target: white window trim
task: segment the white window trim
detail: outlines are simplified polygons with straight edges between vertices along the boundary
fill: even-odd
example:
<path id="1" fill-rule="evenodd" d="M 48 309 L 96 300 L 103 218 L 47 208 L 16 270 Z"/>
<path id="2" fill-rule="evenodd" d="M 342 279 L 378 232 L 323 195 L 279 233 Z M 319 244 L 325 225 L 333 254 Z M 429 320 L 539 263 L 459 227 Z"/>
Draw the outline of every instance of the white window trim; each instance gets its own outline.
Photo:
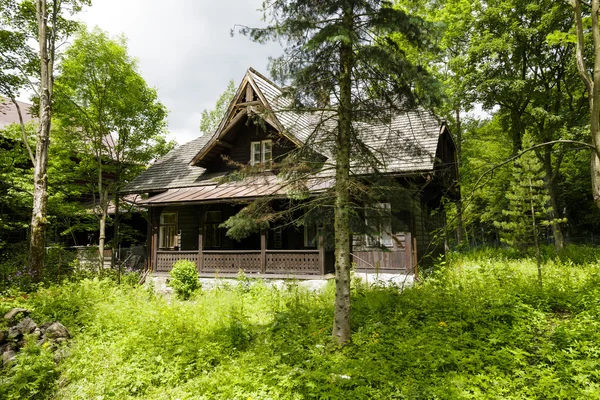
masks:
<path id="1" fill-rule="evenodd" d="M 250 165 L 253 166 L 260 163 L 264 164 L 271 163 L 273 156 L 273 149 L 272 140 L 263 140 L 261 141 L 254 141 L 250 143 Z M 260 160 L 256 160 L 254 148 L 256 144 L 260 145 Z M 270 157 L 267 161 L 265 158 L 266 151 L 265 150 L 266 144 L 270 144 Z"/>

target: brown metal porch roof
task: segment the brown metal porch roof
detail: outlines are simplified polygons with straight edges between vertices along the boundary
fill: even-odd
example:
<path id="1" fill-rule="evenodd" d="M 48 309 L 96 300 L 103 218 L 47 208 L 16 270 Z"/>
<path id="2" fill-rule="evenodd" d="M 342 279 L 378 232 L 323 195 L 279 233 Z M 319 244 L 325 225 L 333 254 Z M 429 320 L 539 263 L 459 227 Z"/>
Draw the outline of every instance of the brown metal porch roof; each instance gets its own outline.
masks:
<path id="1" fill-rule="evenodd" d="M 293 190 L 292 186 L 288 183 L 277 178 L 274 174 L 266 175 L 248 178 L 242 181 L 230 182 L 220 184 L 216 182 L 208 183 L 204 185 L 192 187 L 170 189 L 162 193 L 144 200 L 138 201 L 137 204 L 150 206 L 155 205 L 177 204 L 184 203 L 197 203 L 230 200 L 237 200 L 252 199 L 263 196 L 286 196 Z M 323 191 L 333 186 L 333 178 L 314 178 L 305 184 L 306 189 L 313 193 Z"/>

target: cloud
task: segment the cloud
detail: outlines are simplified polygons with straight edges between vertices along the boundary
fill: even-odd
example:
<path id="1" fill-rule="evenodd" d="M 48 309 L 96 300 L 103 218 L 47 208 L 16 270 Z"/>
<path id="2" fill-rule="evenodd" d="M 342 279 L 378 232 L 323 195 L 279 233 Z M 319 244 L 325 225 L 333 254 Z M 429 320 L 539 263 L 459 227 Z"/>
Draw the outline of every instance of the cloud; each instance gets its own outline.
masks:
<path id="1" fill-rule="evenodd" d="M 138 59 L 140 71 L 149 85 L 157 88 L 160 99 L 170 111 L 169 122 L 171 137 L 181 144 L 198 137 L 200 116 L 203 109 L 212 108 L 230 79 L 239 82 L 250 65 L 265 74 L 269 56 L 277 56 L 282 53 L 279 44 L 259 45 L 240 35 L 231 36 L 230 32 L 234 25 L 264 26 L 261 12 L 257 11 L 261 4 L 261 0 L 173 0 L 167 3 L 155 0 L 104 0 L 95 2 L 93 6 L 80 14 L 80 19 L 91 28 L 96 25 L 113 35 L 124 34 L 128 39 L 129 54 Z"/>

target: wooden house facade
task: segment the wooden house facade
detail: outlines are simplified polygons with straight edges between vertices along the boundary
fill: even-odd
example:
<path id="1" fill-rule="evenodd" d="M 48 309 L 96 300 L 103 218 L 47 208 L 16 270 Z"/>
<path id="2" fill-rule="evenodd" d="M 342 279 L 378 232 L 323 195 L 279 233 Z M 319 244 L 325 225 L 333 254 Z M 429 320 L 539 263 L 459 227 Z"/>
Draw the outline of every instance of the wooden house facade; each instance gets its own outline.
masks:
<path id="1" fill-rule="evenodd" d="M 125 188 L 125 193 L 142 193 L 148 195 L 139 203 L 149 209 L 148 243 L 150 267 L 156 273 L 168 272 L 177 260 L 184 259 L 194 262 L 201 276 L 233 276 L 242 271 L 251 276 L 309 278 L 322 277 L 334 270 L 333 252 L 327 232 L 332 232 L 333 221 L 327 218 L 303 223 L 272 223 L 238 241 L 229 237 L 221 224 L 238 213 L 251 201 L 268 198 L 274 211 L 290 207 L 296 188 L 280 175 L 277 164 L 299 149 L 310 148 L 326 166 L 332 159 L 326 143 L 315 138 L 324 137 L 323 116 L 293 111 L 283 98 L 281 89 L 254 69 L 248 69 L 226 114 L 214 134 L 202 136 L 175 149 L 152 165 Z M 384 123 L 361 126 L 361 140 L 381 162 L 377 170 L 353 163 L 354 175 L 367 177 L 376 176 L 391 179 L 401 189 L 368 204 L 361 205 L 360 218 L 364 226 L 353 235 L 353 261 L 357 271 L 409 273 L 433 251 L 431 232 L 441 225 L 442 214 L 432 217 L 431 210 L 438 209 L 443 196 L 453 196 L 452 186 L 456 177 L 455 148 L 447 127 L 428 110 L 415 110 L 393 116 Z M 308 198 L 321 196 L 334 186 L 335 179 L 321 167 L 302 183 Z M 227 179 L 241 167 L 254 166 L 255 172 L 236 179 Z M 294 221 L 302 221 L 302 212 L 299 206 Z"/>

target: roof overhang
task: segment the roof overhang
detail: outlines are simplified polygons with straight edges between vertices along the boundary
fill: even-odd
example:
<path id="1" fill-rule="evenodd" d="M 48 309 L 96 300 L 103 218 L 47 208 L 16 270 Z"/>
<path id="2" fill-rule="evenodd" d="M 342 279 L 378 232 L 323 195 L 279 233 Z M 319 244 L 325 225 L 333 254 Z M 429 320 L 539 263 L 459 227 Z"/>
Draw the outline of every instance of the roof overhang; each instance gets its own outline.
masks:
<path id="1" fill-rule="evenodd" d="M 299 186 L 278 179 L 275 175 L 270 174 L 248 178 L 242 181 L 222 183 L 214 182 L 200 186 L 170 189 L 165 192 L 138 202 L 139 205 L 150 206 L 209 203 L 233 201 L 248 201 L 263 197 L 287 197 L 294 192 L 294 188 Z M 312 194 L 320 193 L 332 187 L 334 183 L 333 178 L 311 178 L 302 185 L 303 189 Z"/>

